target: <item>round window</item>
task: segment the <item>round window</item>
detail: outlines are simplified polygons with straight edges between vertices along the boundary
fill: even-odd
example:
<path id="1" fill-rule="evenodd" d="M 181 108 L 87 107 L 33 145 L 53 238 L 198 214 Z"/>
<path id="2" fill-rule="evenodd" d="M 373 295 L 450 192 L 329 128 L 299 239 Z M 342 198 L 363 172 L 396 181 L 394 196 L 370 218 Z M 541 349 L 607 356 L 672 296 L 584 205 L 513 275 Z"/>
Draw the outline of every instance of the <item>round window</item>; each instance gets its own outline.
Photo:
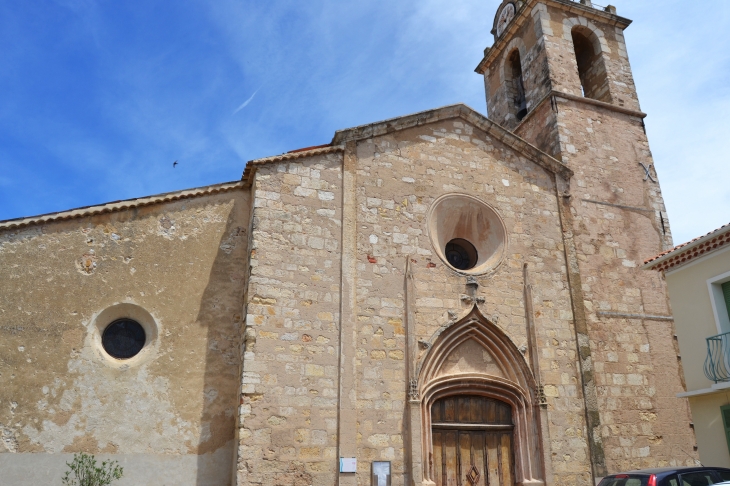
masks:
<path id="1" fill-rule="evenodd" d="M 142 349 L 146 342 L 146 334 L 144 328 L 138 322 L 131 319 L 123 318 L 115 321 L 108 325 L 104 331 L 102 337 L 102 345 L 105 351 L 111 356 L 118 359 L 129 359 L 137 355 Z"/>
<path id="2" fill-rule="evenodd" d="M 469 270 L 475 267 L 478 260 L 478 254 L 476 248 L 468 241 L 464 239 L 459 238 L 453 239 L 446 245 L 444 253 L 446 258 L 450 265 L 459 270 Z"/>
<path id="3" fill-rule="evenodd" d="M 495 269 L 503 259 L 507 242 L 507 232 L 502 219 L 492 207 L 475 197 L 464 194 L 447 194 L 435 200 L 429 211 L 428 220 L 428 231 L 435 253 L 453 270 L 469 275 L 483 275 Z"/>

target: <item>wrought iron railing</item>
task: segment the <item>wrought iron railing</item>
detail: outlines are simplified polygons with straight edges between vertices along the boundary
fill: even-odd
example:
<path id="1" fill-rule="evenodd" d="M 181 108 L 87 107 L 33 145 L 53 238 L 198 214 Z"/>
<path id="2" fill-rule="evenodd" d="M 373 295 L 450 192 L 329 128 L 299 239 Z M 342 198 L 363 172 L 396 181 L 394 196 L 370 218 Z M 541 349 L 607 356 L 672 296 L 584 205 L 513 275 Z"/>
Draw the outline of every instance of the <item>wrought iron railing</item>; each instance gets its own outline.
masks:
<path id="1" fill-rule="evenodd" d="M 719 382 L 730 381 L 730 332 L 707 338 L 707 355 L 704 367 L 705 374 L 708 379 L 716 383 Z"/>

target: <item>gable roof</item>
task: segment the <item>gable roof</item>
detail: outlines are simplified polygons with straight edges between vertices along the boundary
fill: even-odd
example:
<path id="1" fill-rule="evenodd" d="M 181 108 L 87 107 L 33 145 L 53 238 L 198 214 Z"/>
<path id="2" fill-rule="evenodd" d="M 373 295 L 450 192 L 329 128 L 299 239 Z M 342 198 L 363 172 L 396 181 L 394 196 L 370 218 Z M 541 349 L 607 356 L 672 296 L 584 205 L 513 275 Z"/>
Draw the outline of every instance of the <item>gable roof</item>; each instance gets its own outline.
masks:
<path id="1" fill-rule="evenodd" d="M 685 264 L 709 253 L 719 249 L 730 247 L 730 223 L 703 236 L 699 237 L 675 247 L 646 260 L 643 266 L 644 269 L 648 269 L 660 271 L 666 271 Z"/>
<path id="2" fill-rule="evenodd" d="M 117 211 L 154 204 L 196 197 L 250 187 L 258 166 L 320 155 L 343 152 L 345 144 L 350 141 L 362 140 L 446 120 L 459 118 L 475 126 L 493 138 L 547 170 L 566 179 L 572 178 L 573 171 L 563 163 L 532 145 L 523 139 L 464 104 L 456 104 L 342 130 L 336 131 L 331 144 L 299 149 L 283 154 L 249 161 L 246 165 L 240 181 L 232 182 L 144 197 L 106 203 L 36 216 L 17 218 L 0 222 L 0 230 L 23 227 L 30 225 L 72 219 Z"/>
<path id="3" fill-rule="evenodd" d="M 366 139 L 450 119 L 459 118 L 473 125 L 486 133 L 494 139 L 506 145 L 547 170 L 568 180 L 573 175 L 573 171 L 565 164 L 539 149 L 500 125 L 484 116 L 465 104 L 455 104 L 443 107 L 412 114 L 338 131 L 336 132 L 331 145 L 343 145 L 347 142 Z"/>

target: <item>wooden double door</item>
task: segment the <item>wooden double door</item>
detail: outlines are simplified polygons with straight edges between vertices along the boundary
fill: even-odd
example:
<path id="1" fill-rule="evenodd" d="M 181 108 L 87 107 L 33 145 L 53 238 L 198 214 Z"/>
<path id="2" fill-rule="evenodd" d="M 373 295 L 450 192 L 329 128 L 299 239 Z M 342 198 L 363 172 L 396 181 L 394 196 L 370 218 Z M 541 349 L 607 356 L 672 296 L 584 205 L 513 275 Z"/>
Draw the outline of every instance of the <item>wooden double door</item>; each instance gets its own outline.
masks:
<path id="1" fill-rule="evenodd" d="M 479 396 L 452 396 L 435 402 L 431 409 L 433 449 L 432 467 L 433 479 L 438 486 L 514 486 L 513 424 L 511 407 L 503 402 Z"/>

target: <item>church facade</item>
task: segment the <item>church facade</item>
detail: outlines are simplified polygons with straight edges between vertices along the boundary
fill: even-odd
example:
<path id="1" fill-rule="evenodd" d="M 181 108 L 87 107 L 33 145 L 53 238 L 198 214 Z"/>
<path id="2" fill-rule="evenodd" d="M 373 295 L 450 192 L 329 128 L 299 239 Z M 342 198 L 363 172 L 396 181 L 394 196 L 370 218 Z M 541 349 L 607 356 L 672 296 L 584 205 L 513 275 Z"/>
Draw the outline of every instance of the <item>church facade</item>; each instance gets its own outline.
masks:
<path id="1" fill-rule="evenodd" d="M 330 144 L 248 162 L 241 181 L 0 223 L 0 469 L 9 484 L 51 484 L 61 476 L 72 453 L 83 451 L 118 460 L 126 470 L 119 484 L 232 485 L 589 485 L 609 472 L 665 465 L 694 465 L 697 455 L 687 400 L 675 396 L 685 390 L 664 277 L 639 269 L 645 259 L 672 247 L 672 238 L 644 126 L 623 35 L 630 21 L 587 0 L 504 0 L 492 24 L 495 40 L 476 69 L 485 81 L 488 118 L 460 104 L 336 132 Z"/>

